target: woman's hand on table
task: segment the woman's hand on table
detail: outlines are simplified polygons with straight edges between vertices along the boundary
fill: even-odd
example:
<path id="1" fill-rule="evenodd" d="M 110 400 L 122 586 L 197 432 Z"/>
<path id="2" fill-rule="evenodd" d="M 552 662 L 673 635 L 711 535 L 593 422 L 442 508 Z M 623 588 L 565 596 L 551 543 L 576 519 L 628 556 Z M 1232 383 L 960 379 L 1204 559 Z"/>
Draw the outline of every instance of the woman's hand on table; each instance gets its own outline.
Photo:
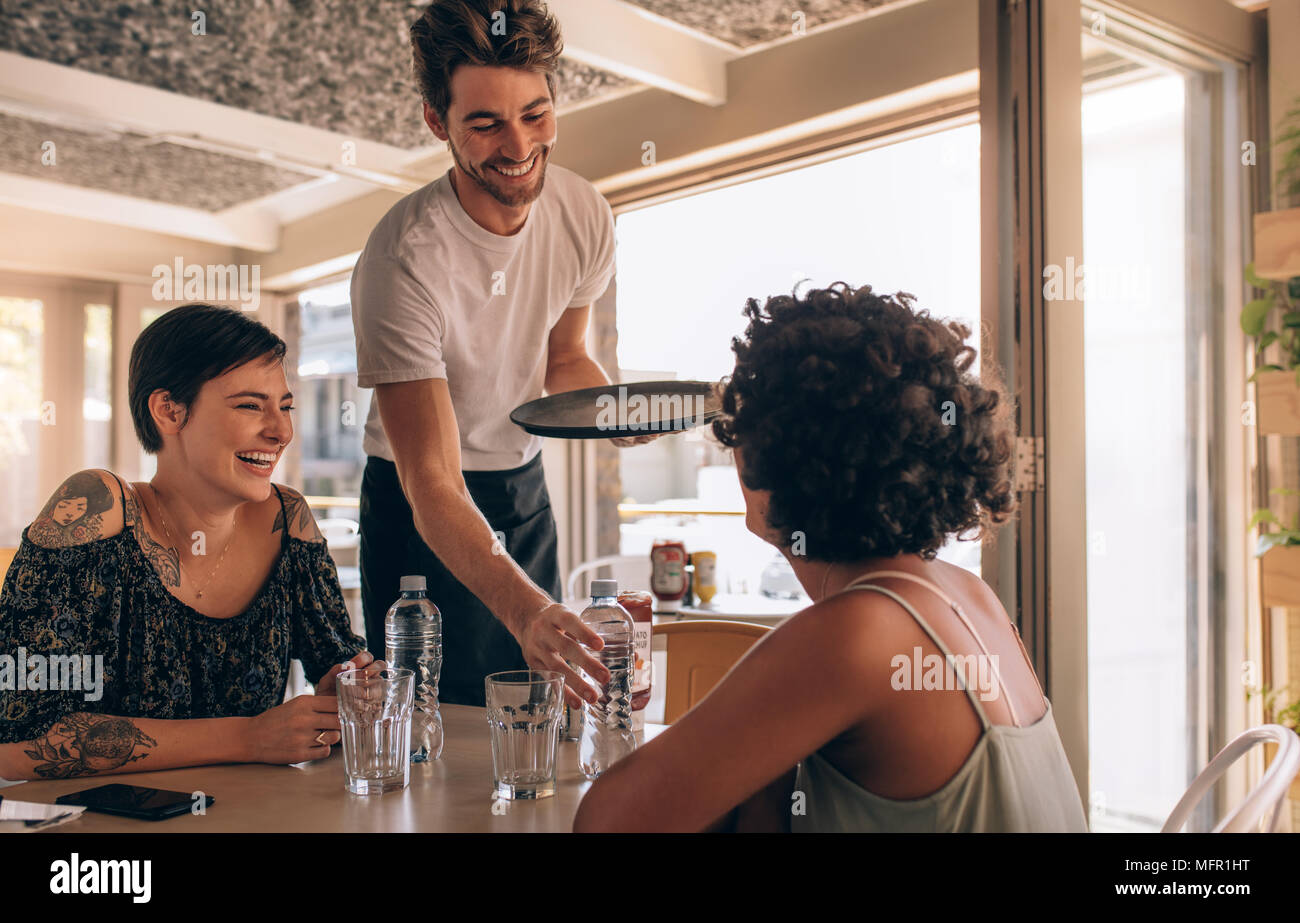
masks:
<path id="1" fill-rule="evenodd" d="M 244 738 L 249 761 L 284 765 L 321 759 L 329 756 L 332 745 L 341 741 L 341 727 L 336 696 L 332 695 L 312 695 L 304 694 L 248 720 Z"/>
<path id="2" fill-rule="evenodd" d="M 560 603 L 551 603 L 525 622 L 518 638 L 526 662 L 534 670 L 558 671 L 564 675 L 566 687 L 564 694 L 567 703 L 574 708 L 581 707 L 583 698 L 594 703 L 598 697 L 598 692 L 584 680 L 580 670 L 599 682 L 608 682 L 610 674 L 607 668 L 588 651 L 603 648 L 603 642 L 597 634 L 582 622 L 578 615 Z"/>

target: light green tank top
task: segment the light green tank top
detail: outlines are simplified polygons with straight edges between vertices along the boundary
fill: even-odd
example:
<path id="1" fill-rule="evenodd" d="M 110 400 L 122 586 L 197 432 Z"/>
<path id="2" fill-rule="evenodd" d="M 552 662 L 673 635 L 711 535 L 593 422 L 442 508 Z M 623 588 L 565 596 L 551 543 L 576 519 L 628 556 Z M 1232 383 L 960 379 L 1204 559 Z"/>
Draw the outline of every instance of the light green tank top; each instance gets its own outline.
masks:
<path id="1" fill-rule="evenodd" d="M 1043 716 L 1031 726 L 1020 726 L 1009 697 L 1013 725 L 994 725 L 987 719 L 978 697 L 967 687 L 960 669 L 953 671 L 982 723 L 983 733 L 965 763 L 943 787 L 923 799 L 891 800 L 864 790 L 816 752 L 799 764 L 794 791 L 802 793 L 804 813 L 791 816 L 792 832 L 1088 832 L 1082 803 L 1056 727 L 1050 701 Z M 910 613 L 943 654 L 946 664 L 953 662 L 951 651 L 910 603 L 890 589 L 856 582 L 843 590 L 870 589 L 891 597 Z M 862 580 L 883 576 L 898 577 L 922 584 L 944 598 L 973 635 L 986 657 L 989 651 L 959 606 L 934 584 L 900 570 L 867 574 Z M 1000 690 L 1003 683 L 993 670 Z"/>

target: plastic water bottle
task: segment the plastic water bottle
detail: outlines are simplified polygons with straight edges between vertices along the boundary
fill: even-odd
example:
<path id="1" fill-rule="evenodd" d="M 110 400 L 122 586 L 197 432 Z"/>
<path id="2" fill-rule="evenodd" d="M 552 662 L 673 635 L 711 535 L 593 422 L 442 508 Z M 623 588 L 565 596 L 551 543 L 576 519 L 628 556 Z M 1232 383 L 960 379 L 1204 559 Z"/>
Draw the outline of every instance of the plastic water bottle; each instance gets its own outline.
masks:
<path id="1" fill-rule="evenodd" d="M 580 615 L 581 620 L 603 639 L 603 650 L 592 652 L 611 673 L 608 684 L 594 683 L 601 694 L 595 703 L 585 703 L 583 728 L 579 746 L 579 769 L 587 779 L 594 779 L 636 748 L 636 741 L 632 727 L 633 632 L 634 624 L 630 614 L 617 602 L 617 580 L 592 580 L 592 602 Z"/>
<path id="2" fill-rule="evenodd" d="M 438 700 L 438 686 L 442 657 L 441 618 L 439 610 L 426 596 L 426 577 L 416 575 L 402 577 L 400 581 L 400 597 L 387 612 L 385 623 L 386 659 L 389 666 L 412 670 L 415 675 L 415 687 L 410 744 L 410 756 L 412 763 L 439 759 L 444 739 Z"/>

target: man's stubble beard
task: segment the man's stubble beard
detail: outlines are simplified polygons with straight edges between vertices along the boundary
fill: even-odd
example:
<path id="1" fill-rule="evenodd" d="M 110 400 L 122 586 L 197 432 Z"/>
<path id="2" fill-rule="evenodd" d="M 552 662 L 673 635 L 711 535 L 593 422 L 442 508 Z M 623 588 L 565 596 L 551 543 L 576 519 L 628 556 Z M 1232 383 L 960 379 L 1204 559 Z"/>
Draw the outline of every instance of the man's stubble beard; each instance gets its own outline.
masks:
<path id="1" fill-rule="evenodd" d="M 545 169 L 549 162 L 549 153 L 553 145 L 541 149 L 537 155 L 541 160 L 535 167 L 541 171 L 535 186 L 519 190 L 512 195 L 497 187 L 482 174 L 470 169 L 461 157 L 452 142 L 448 140 L 448 145 L 455 163 L 465 175 L 469 177 L 475 184 L 501 204 L 508 207 L 518 207 L 535 201 L 541 194 L 545 180 Z M 485 165 L 484 170 L 492 169 Z"/>

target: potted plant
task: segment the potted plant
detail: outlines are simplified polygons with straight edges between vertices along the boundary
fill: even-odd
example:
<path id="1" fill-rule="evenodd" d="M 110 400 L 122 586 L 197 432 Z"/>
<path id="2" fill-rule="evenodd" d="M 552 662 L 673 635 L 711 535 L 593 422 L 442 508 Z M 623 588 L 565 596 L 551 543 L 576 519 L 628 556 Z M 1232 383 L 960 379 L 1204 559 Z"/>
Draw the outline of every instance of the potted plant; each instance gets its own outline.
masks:
<path id="1" fill-rule="evenodd" d="M 1274 174 L 1274 210 L 1257 214 L 1254 219 L 1256 272 L 1263 278 L 1284 281 L 1300 275 L 1300 169 L 1300 97 L 1297 97 L 1279 125 L 1275 145 L 1279 149 L 1277 167 Z"/>

